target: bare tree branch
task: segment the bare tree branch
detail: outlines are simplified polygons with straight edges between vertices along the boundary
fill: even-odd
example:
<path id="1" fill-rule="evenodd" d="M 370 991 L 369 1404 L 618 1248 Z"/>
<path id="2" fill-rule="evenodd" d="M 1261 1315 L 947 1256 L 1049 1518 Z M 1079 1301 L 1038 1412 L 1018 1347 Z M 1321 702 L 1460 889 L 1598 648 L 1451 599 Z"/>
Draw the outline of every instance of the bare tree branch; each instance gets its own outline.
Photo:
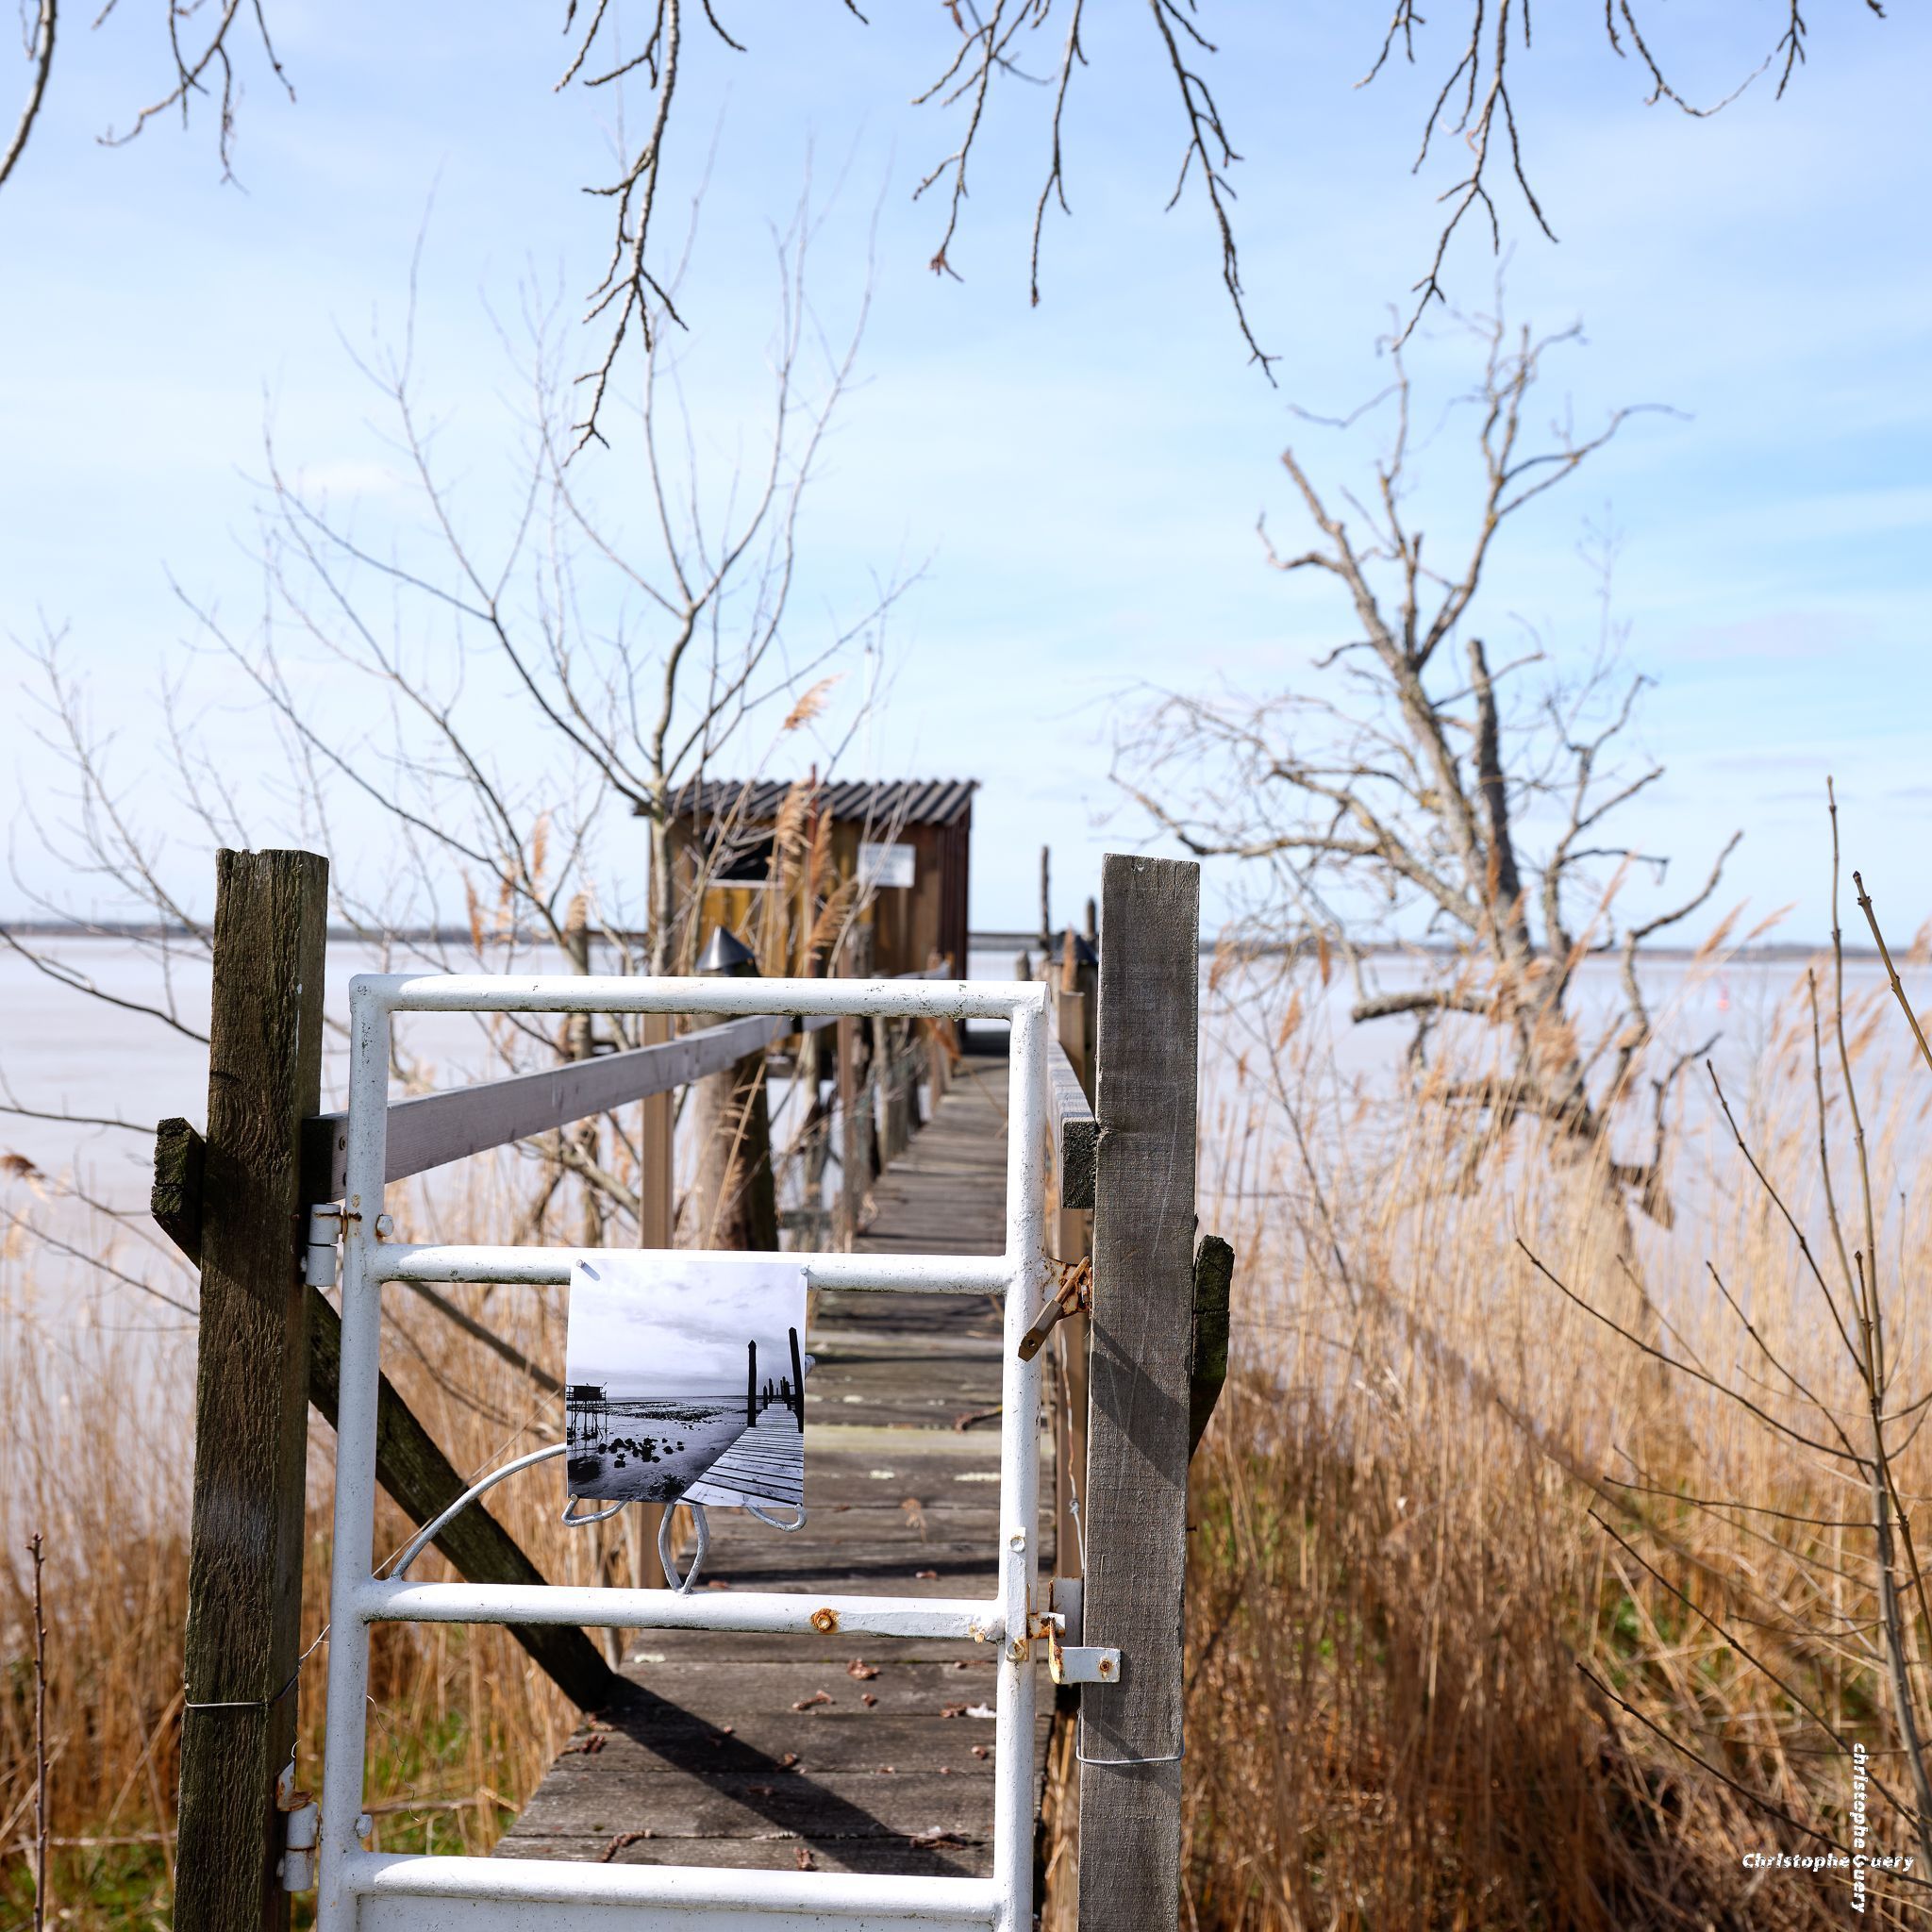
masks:
<path id="1" fill-rule="evenodd" d="M 4 186 L 24 152 L 44 98 L 54 55 L 57 26 L 58 0 L 41 0 L 29 51 L 32 69 L 26 96 L 14 132 L 0 158 L 0 186 Z"/>

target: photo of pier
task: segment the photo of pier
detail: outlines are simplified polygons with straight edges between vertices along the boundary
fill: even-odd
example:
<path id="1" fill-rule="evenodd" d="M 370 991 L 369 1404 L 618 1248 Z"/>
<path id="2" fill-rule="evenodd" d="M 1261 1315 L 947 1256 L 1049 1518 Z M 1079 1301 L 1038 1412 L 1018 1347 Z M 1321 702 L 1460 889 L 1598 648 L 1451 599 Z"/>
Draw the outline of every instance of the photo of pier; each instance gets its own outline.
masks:
<path id="1" fill-rule="evenodd" d="M 648 1251 L 630 1255 L 607 1252 L 575 1264 L 566 1346 L 566 1465 L 570 1496 L 601 1501 L 688 1502 L 727 1507 L 752 1503 L 803 1507 L 805 1387 L 812 1357 L 803 1349 L 806 1298 L 804 1270 L 794 1263 L 724 1256 Z"/>

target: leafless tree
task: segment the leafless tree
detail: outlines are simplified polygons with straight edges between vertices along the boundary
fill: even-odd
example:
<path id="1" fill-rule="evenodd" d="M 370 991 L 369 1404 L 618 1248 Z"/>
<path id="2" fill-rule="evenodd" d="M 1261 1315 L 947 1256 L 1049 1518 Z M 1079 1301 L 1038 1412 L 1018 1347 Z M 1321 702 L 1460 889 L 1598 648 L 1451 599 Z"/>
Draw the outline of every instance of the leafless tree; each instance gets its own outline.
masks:
<path id="1" fill-rule="evenodd" d="M 1536 639 L 1499 663 L 1474 624 L 1504 535 L 1529 506 L 1575 474 L 1635 413 L 1619 408 L 1588 436 L 1560 422 L 1540 438 L 1526 418 L 1547 358 L 1578 336 L 1512 329 L 1499 317 L 1468 324 L 1482 356 L 1476 384 L 1444 420 L 1470 424 L 1474 461 L 1467 545 L 1439 562 L 1411 519 L 1418 453 L 1417 399 L 1398 343 L 1391 384 L 1374 403 L 1392 423 L 1367 491 L 1324 485 L 1294 449 L 1282 458 L 1315 540 L 1307 550 L 1281 550 L 1261 531 L 1272 567 L 1328 581 L 1358 627 L 1319 659 L 1306 683 L 1273 695 L 1161 696 L 1119 736 L 1115 774 L 1160 826 L 1197 855 L 1232 858 L 1267 881 L 1257 907 L 1269 933 L 1299 932 L 1339 950 L 1356 977 L 1357 1023 L 1407 1017 L 1417 1027 L 1411 1061 L 1424 1067 L 1431 1028 L 1447 1014 L 1474 1016 L 1507 1046 L 1497 1072 L 1466 1078 L 1441 1070 L 1431 1088 L 1474 1121 L 1466 1178 L 1524 1115 L 1541 1121 L 1576 1153 L 1601 1158 L 1614 1190 L 1667 1219 L 1661 1163 L 1668 1097 L 1683 1057 L 1654 1079 L 1649 1147 L 1629 1157 L 1610 1153 L 1612 1119 L 1645 1063 L 1654 1030 L 1636 969 L 1638 947 L 1702 908 L 1717 890 L 1735 834 L 1686 896 L 1639 919 L 1621 918 L 1618 891 L 1631 868 L 1667 868 L 1616 836 L 1615 814 L 1662 777 L 1661 766 L 1620 756 L 1645 680 L 1623 672 L 1607 613 L 1593 656 L 1578 675 L 1552 676 Z M 1624 1012 L 1594 1041 L 1582 1038 L 1570 997 L 1582 961 L 1608 951 L 1621 956 Z M 1387 992 L 1374 987 L 1365 947 L 1373 940 L 1422 941 L 1423 984 Z"/>
<path id="2" fill-rule="evenodd" d="M 805 202 L 774 242 L 779 304 L 756 464 L 708 465 L 682 386 L 676 339 L 653 331 L 639 404 L 633 494 L 594 500 L 568 460 L 572 425 L 554 309 L 531 305 L 531 383 L 509 487 L 471 512 L 425 389 L 412 313 L 398 341 L 362 356 L 400 471 L 393 511 L 372 532 L 366 505 L 333 503 L 270 442 L 265 457 L 259 620 L 248 625 L 182 591 L 196 647 L 171 669 L 158 699 L 162 772 L 132 771 L 92 722 L 89 689 L 58 635 L 31 645 L 41 676 L 42 735 L 68 776 L 55 809 L 24 799 L 15 832 L 57 858 L 65 884 L 52 893 L 15 868 L 20 893 L 40 918 L 86 925 L 89 905 L 135 920 L 155 967 L 153 993 L 134 1000 L 94 983 L 60 945 L 0 928 L 0 941 L 83 998 L 110 999 L 200 1040 L 180 969 L 212 953 L 208 915 L 172 883 L 181 874 L 169 832 L 210 846 L 261 843 L 267 824 L 332 856 L 333 914 L 398 968 L 511 971 L 535 948 L 555 949 L 581 973 L 690 970 L 708 848 L 700 841 L 695 876 L 674 870 L 670 832 L 683 788 L 702 780 L 729 747 L 732 778 L 753 778 L 774 748 L 830 774 L 872 696 L 865 678 L 836 689 L 849 665 L 878 650 L 903 579 L 888 580 L 848 622 L 801 622 L 792 608 L 803 507 L 824 437 L 850 384 L 865 319 L 862 294 L 842 338 L 827 338 L 805 291 L 814 214 Z M 539 1216 L 565 1173 L 581 1181 L 587 1215 L 639 1214 L 634 1153 L 616 1117 L 545 1141 Z M 555 1035 L 529 1016 L 496 1016 L 486 1024 L 487 1058 L 505 1071 L 639 1042 L 624 1021 L 575 1017 Z M 864 902 L 788 841 L 773 861 L 818 955 L 834 948 Z M 0 1068 L 0 1111 L 73 1118 L 7 1085 Z M 421 1085 L 435 1073 L 402 1048 L 398 1073 Z M 174 792 L 170 814 L 153 809 L 157 784 Z"/>
<path id="3" fill-rule="evenodd" d="M 649 92 L 639 133 L 623 143 L 611 178 L 591 187 L 613 209 L 611 250 L 584 310 L 602 346 L 581 377 L 585 397 L 573 423 L 577 445 L 598 438 L 611 376 L 626 341 L 681 322 L 668 292 L 669 276 L 652 250 L 667 153 L 693 91 L 718 97 L 731 58 L 749 55 L 709 0 L 701 0 L 702 22 L 686 0 L 650 0 L 641 41 L 625 45 L 622 12 L 608 0 L 563 0 L 564 59 L 557 89 L 616 90 L 634 78 Z M 1361 85 L 1440 46 L 1441 82 L 1425 116 L 1413 171 L 1422 175 L 1436 151 L 1455 151 L 1460 174 L 1437 194 L 1445 211 L 1407 327 L 1444 296 L 1445 261 L 1452 239 L 1473 213 L 1501 246 L 1498 184 L 1513 184 L 1532 223 L 1554 242 L 1556 232 L 1533 184 L 1516 106 L 1532 45 L 1529 0 L 1466 0 L 1431 26 L 1411 0 L 1396 0 Z M 946 0 L 938 11 L 953 40 L 916 99 L 959 117 L 958 137 L 914 192 L 939 191 L 945 210 L 931 269 L 957 275 L 952 253 L 967 200 L 969 167 L 994 125 L 987 110 L 996 88 L 1031 88 L 1044 103 L 1046 158 L 1032 221 L 1029 288 L 1040 300 L 1041 231 L 1049 204 L 1070 212 L 1065 113 L 1077 74 L 1087 66 L 1085 0 Z M 1276 358 L 1262 349 L 1242 288 L 1231 173 L 1240 157 L 1208 77 L 1220 50 L 1202 0 L 1146 0 L 1146 55 L 1169 80 L 1178 166 L 1170 208 L 1193 186 L 1214 237 L 1223 288 L 1249 358 L 1265 371 Z M 249 38 L 276 84 L 294 96 L 269 28 L 269 0 L 219 0 L 218 7 L 162 0 L 174 69 L 165 89 L 108 142 L 130 140 L 158 116 L 213 103 L 223 175 L 232 175 L 238 61 Z M 1604 46 L 1638 71 L 1648 105 L 1668 105 L 1701 119 L 1718 111 L 1760 76 L 1774 73 L 1780 96 L 1807 57 L 1807 24 L 1797 0 L 1777 0 L 1766 46 L 1740 28 L 1741 80 L 1723 97 L 1699 105 L 1676 85 L 1672 57 L 1642 0 L 1605 0 Z M 20 128 L 0 163 L 3 184 L 33 126 L 53 58 L 57 0 L 41 0 L 26 43 L 31 75 Z M 824 1 L 858 30 L 867 19 L 854 0 Z M 828 31 L 824 58 L 831 65 L 847 58 Z M 1035 72 L 1027 60 L 1042 34 L 1048 50 Z M 1861 0 L 1867 13 L 1883 18 L 1882 0 Z M 697 64 L 701 56 L 724 57 L 708 74 Z"/>
<path id="4" fill-rule="evenodd" d="M 13 133 L 4 152 L 0 152 L 0 186 L 5 183 L 23 155 L 42 104 L 52 68 L 58 20 L 58 0 L 41 0 L 25 39 L 30 75 L 24 104 Z"/>

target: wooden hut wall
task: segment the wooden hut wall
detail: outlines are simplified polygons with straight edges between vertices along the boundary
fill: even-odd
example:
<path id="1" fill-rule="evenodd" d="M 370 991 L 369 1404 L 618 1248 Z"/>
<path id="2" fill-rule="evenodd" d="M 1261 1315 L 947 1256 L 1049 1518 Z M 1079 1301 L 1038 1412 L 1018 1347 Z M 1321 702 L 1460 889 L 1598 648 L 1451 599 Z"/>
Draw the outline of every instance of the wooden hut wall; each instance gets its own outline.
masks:
<path id="1" fill-rule="evenodd" d="M 895 841 L 914 847 L 914 885 L 909 888 L 880 887 L 864 918 L 873 934 L 873 971 L 887 975 L 924 969 L 935 952 L 952 960 L 955 973 L 967 972 L 971 807 L 951 825 L 916 824 L 901 828 Z M 768 889 L 760 884 L 713 884 L 706 889 L 695 932 L 683 935 L 689 950 L 688 967 L 715 925 L 723 925 L 752 944 L 759 940 Z M 835 823 L 831 834 L 834 869 L 842 880 L 857 872 L 863 824 L 856 820 Z M 686 894 L 695 880 L 699 854 L 687 824 L 673 828 L 674 864 Z"/>

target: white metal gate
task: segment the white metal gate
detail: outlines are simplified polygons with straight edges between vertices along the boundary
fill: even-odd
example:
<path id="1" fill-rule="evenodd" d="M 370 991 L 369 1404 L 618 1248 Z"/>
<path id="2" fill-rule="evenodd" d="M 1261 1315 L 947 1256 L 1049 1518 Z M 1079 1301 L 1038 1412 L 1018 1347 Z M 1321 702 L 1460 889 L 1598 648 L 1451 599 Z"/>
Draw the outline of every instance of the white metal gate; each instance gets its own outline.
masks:
<path id="1" fill-rule="evenodd" d="M 350 984 L 352 1033 L 341 1275 L 342 1324 L 326 1732 L 318 1873 L 319 1932 L 425 1926 L 473 1932 L 547 1924 L 622 1927 L 627 1932 L 898 1931 L 944 1925 L 1025 1932 L 1032 1923 L 1034 1637 L 1040 1633 L 1037 1534 L 1039 1358 L 1021 1360 L 1019 1344 L 1045 1296 L 1044 1184 L 1048 1030 L 1044 986 L 952 981 L 358 974 Z M 1005 1331 L 997 1594 L 986 1600 L 738 1591 L 685 1596 L 669 1590 L 394 1582 L 372 1574 L 381 1298 L 385 1282 L 564 1284 L 579 1250 L 395 1243 L 383 1209 L 391 1015 L 401 1012 L 585 1012 L 889 1016 L 1006 1020 L 1011 1024 L 1005 1251 L 1000 1257 L 791 1255 L 817 1289 L 991 1293 L 1005 1298 Z M 361 1847 L 370 1624 L 382 1621 L 538 1624 L 961 1639 L 998 1644 L 994 1873 L 991 1879 L 749 1871 L 376 1854 Z"/>

